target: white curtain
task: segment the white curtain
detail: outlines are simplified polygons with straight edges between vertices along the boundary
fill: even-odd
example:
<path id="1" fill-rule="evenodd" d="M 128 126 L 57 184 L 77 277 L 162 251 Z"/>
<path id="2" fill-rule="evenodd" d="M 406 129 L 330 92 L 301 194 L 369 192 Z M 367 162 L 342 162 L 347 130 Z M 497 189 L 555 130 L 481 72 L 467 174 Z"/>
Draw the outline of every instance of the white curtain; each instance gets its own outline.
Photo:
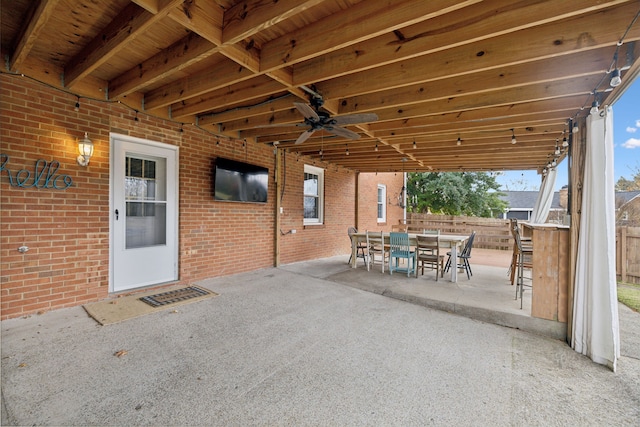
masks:
<path id="1" fill-rule="evenodd" d="M 615 264 L 615 219 L 613 153 L 613 115 L 610 107 L 597 114 L 587 117 L 587 141 L 578 249 L 574 293 L 572 347 L 578 352 L 590 357 L 594 362 L 606 365 L 615 372 L 616 362 L 620 355 L 620 347 Z"/>
<path id="2" fill-rule="evenodd" d="M 555 168 L 551 168 L 546 175 L 543 176 L 542 181 L 541 188 L 539 192 L 538 197 L 534 205 L 530 222 L 532 224 L 544 224 L 547 219 L 553 199 L 554 193 L 554 189 L 557 172 Z"/>

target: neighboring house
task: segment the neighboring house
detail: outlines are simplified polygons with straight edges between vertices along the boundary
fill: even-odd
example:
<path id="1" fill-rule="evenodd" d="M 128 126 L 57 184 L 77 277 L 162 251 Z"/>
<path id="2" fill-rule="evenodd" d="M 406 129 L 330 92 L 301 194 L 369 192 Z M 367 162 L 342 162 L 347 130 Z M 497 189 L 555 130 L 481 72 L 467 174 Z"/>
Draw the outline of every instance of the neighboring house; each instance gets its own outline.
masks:
<path id="1" fill-rule="evenodd" d="M 640 191 L 621 191 L 615 193 L 616 217 L 616 225 L 621 226 L 640 227 Z"/>
<path id="2" fill-rule="evenodd" d="M 500 197 L 509 205 L 502 215 L 502 219 L 515 219 L 523 221 L 530 221 L 536 201 L 538 197 L 539 191 L 501 191 L 504 195 Z M 564 214 L 566 211 L 566 203 L 561 203 L 561 192 L 555 192 L 553 198 L 547 222 L 562 222 Z"/>

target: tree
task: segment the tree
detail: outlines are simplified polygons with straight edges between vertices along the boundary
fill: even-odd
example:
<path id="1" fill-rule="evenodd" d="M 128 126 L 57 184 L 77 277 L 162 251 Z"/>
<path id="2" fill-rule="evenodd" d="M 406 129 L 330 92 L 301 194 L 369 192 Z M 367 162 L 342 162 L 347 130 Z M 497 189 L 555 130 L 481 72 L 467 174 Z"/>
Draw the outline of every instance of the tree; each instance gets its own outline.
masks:
<path id="1" fill-rule="evenodd" d="M 619 178 L 615 185 L 615 191 L 635 191 L 640 190 L 640 166 L 638 166 L 634 172 L 633 171 L 634 175 L 631 180 L 627 180 L 624 176 Z"/>
<path id="2" fill-rule="evenodd" d="M 499 198 L 499 192 L 500 186 L 497 182 L 494 175 L 484 172 L 444 172 L 426 173 L 409 173 L 407 181 L 408 209 L 413 212 L 427 212 L 450 215 L 462 215 L 484 217 L 491 217 L 503 212 L 508 204 Z"/>

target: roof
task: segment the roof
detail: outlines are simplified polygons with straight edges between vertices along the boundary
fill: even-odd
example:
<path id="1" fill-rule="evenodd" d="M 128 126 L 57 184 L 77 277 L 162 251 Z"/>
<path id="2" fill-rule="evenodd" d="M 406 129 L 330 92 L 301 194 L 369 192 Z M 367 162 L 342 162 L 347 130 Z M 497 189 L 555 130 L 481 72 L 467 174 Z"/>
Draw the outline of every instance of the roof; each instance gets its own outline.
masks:
<path id="1" fill-rule="evenodd" d="M 616 199 L 619 199 L 623 201 L 623 204 L 625 204 L 636 198 L 640 196 L 640 191 L 616 191 L 615 194 Z"/>
<path id="2" fill-rule="evenodd" d="M 532 210 L 538 197 L 539 191 L 500 191 L 505 195 L 501 195 L 500 198 L 508 203 L 510 210 Z M 551 207 L 551 209 L 563 209 L 560 205 L 560 197 L 559 192 L 554 192 Z"/>
<path id="3" fill-rule="evenodd" d="M 121 102 L 137 112 L 170 119 L 182 126 L 194 125 L 212 134 L 212 141 L 220 138 L 243 139 L 261 144 L 276 144 L 287 150 L 358 171 L 438 171 L 541 170 L 561 144 L 560 161 L 567 155 L 561 140 L 572 137 L 569 119 L 582 123 L 595 97 L 603 105 L 618 97 L 640 70 L 640 22 L 631 25 L 640 8 L 636 0 L 542 0 L 538 1 L 418 0 L 373 1 L 351 0 L 221 0 L 199 1 L 169 0 L 11 0 L 10 7 L 2 3 L 0 40 L 5 72 L 34 79 L 69 93 L 70 102 L 82 104 L 82 97 Z M 318 96 L 325 102 L 319 111 L 332 117 L 304 143 L 295 145 L 297 138 L 312 127 L 302 117 L 317 120 L 316 112 L 308 107 L 295 108 L 293 102 L 306 103 Z M 622 84 L 612 89 L 608 82 L 616 65 L 621 70 Z"/>

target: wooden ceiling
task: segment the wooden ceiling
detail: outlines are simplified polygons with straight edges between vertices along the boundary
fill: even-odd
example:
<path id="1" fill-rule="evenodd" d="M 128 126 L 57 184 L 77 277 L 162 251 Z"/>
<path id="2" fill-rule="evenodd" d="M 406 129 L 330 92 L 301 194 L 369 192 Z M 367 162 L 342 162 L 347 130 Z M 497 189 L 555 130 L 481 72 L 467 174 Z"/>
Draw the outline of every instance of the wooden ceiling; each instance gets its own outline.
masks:
<path id="1" fill-rule="evenodd" d="M 120 100 L 140 112 L 202 127 L 217 135 L 271 144 L 362 172 L 387 171 L 540 170 L 553 158 L 556 144 L 569 134 L 568 120 L 585 117 L 596 95 L 603 105 L 621 93 L 640 68 L 640 20 L 631 25 L 640 10 L 639 1 L 572 0 L 468 1 L 454 0 L 246 0 L 13 0 L 2 2 L 1 40 L 6 72 L 20 73 L 83 97 Z M 302 127 L 303 116 L 293 105 L 294 101 L 308 103 L 313 93 L 324 99 L 324 110 L 332 116 L 375 112 L 378 121 L 345 126 L 361 136 L 356 141 L 324 131 L 316 131 L 304 144 L 293 144 L 306 127 Z M 622 70 L 623 84 L 611 90 L 610 73 L 616 66 Z"/>

